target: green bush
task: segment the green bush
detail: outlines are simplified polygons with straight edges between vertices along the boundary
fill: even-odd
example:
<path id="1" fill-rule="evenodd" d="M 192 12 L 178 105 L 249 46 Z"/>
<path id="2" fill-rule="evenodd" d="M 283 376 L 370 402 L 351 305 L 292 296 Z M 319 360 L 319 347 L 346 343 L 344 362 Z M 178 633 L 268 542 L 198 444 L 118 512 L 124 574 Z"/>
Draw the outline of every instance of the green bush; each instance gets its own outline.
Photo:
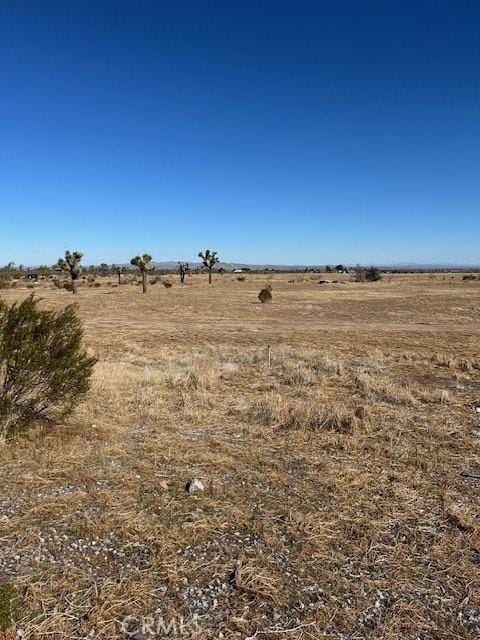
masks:
<path id="1" fill-rule="evenodd" d="M 83 335 L 82 325 L 74 306 L 70 305 L 58 312 L 38 309 L 38 300 L 31 295 L 23 301 L 9 305 L 0 300 L 0 435 L 10 438 L 19 431 L 28 427 L 36 420 L 57 420 L 69 414 L 88 392 L 91 378 L 96 359 L 87 355 L 82 345 Z"/>

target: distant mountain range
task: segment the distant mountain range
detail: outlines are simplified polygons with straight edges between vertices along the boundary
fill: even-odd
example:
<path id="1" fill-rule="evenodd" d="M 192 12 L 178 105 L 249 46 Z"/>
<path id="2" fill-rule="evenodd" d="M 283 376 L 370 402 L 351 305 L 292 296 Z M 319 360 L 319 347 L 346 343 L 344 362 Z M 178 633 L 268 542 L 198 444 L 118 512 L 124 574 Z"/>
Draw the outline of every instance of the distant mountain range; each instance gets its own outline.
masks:
<path id="1" fill-rule="evenodd" d="M 479 269 L 480 265 L 470 264 L 446 263 L 426 263 L 407 262 L 403 263 L 394 263 L 388 264 L 372 263 L 380 269 L 412 269 L 419 270 L 423 269 L 428 270 L 472 270 Z M 219 262 L 216 268 L 222 268 L 229 272 L 238 269 L 248 268 L 252 270 L 259 270 L 302 271 L 307 268 L 312 269 L 325 269 L 325 263 L 314 265 L 299 264 L 297 265 L 272 264 L 257 264 L 226 262 Z M 178 263 L 174 261 L 157 262 L 153 260 L 152 265 L 159 270 L 173 270 L 177 268 Z M 200 268 L 203 264 L 198 262 L 190 262 L 190 269 Z M 350 268 L 355 267 L 355 264 L 343 263 Z M 370 266 L 372 262 L 365 262 L 363 266 Z M 330 266 L 335 266 L 332 262 Z"/>
<path id="2" fill-rule="evenodd" d="M 268 264 L 255 264 L 243 263 L 223 262 L 219 262 L 216 266 L 217 269 L 222 268 L 227 271 L 246 268 L 254 270 L 264 270 L 268 269 L 272 270 L 304 270 L 307 265 L 290 265 Z M 162 270 L 166 270 L 177 269 L 178 263 L 173 261 L 159 262 L 152 261 L 152 265 L 156 268 Z M 189 264 L 191 269 L 201 268 L 203 263 L 197 262 L 190 262 Z M 321 267 L 312 267 L 316 269 Z M 322 265 L 323 269 L 326 265 Z"/>
<path id="3" fill-rule="evenodd" d="M 372 264 L 381 270 L 448 270 L 471 271 L 480 269 L 480 264 L 454 263 L 423 263 L 413 262 L 391 263 L 390 264 L 367 261 L 361 264 L 364 266 L 371 266 Z M 318 264 L 300 264 L 292 265 L 263 263 L 263 264 L 240 263 L 234 262 L 219 262 L 216 266 L 217 269 L 222 268 L 226 271 L 233 271 L 236 269 L 249 269 L 255 271 L 273 270 L 276 271 L 303 271 L 306 269 L 325 270 L 326 263 Z M 178 261 L 152 261 L 152 264 L 156 269 L 169 271 L 177 269 L 178 265 Z M 191 269 L 202 268 L 202 263 L 198 262 L 190 262 L 189 264 Z M 40 265 L 32 266 L 23 265 L 24 270 L 35 270 Z M 350 269 L 355 267 L 357 263 L 342 263 Z M 121 267 L 131 267 L 130 262 L 116 264 Z M 337 263 L 329 263 L 333 268 Z M 87 267 L 90 265 L 82 265 Z"/>

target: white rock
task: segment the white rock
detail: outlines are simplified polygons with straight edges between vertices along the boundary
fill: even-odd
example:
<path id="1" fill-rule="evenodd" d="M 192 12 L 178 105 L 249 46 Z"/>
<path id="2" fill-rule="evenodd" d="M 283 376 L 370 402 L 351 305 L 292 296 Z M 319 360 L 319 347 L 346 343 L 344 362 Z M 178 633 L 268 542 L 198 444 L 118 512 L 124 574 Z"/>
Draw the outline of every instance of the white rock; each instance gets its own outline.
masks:
<path id="1" fill-rule="evenodd" d="M 186 486 L 186 490 L 190 493 L 193 493 L 197 491 L 203 491 L 205 487 L 201 481 L 195 478 L 188 482 Z"/>

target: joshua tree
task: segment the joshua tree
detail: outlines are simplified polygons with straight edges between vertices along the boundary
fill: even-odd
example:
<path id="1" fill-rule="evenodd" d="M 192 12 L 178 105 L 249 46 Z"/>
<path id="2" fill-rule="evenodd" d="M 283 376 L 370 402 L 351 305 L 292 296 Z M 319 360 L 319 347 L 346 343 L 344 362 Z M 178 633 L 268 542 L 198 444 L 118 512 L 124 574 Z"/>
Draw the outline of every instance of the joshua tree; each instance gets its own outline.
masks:
<path id="1" fill-rule="evenodd" d="M 147 275 L 147 271 L 151 268 L 150 263 L 152 260 L 152 256 L 148 254 L 144 254 L 141 256 L 137 255 L 130 261 L 132 265 L 138 267 L 142 275 L 143 294 L 147 292 L 147 282 L 148 284 Z"/>
<path id="2" fill-rule="evenodd" d="M 75 295 L 77 292 L 77 280 L 82 270 L 80 264 L 83 254 L 77 251 L 71 252 L 68 249 L 65 253 L 65 257 L 58 260 L 57 265 L 62 271 L 68 272 L 71 278 L 72 282 L 72 291 Z"/>
<path id="3" fill-rule="evenodd" d="M 184 282 L 185 276 L 190 274 L 190 270 L 189 263 L 187 262 L 178 262 L 178 272 L 180 276 L 181 283 L 183 284 Z"/>
<path id="4" fill-rule="evenodd" d="M 218 263 L 219 259 L 216 251 L 211 251 L 208 249 L 204 252 L 199 252 L 198 257 L 202 258 L 203 266 L 208 270 L 209 278 L 209 284 L 213 283 L 212 282 L 212 271 L 216 263 Z"/>
<path id="5" fill-rule="evenodd" d="M 118 279 L 118 285 L 121 285 L 121 278 L 124 271 L 124 270 L 122 267 L 114 265 L 112 265 L 112 270 L 113 270 L 117 273 Z"/>

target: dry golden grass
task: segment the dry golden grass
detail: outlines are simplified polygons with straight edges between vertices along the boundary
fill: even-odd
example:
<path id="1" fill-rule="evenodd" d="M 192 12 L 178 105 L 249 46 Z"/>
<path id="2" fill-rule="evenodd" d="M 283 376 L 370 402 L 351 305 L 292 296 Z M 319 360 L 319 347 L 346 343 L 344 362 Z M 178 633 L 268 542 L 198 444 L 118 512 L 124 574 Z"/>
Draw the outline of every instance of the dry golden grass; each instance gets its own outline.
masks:
<path id="1" fill-rule="evenodd" d="M 134 283 L 113 287 L 106 278 L 80 288 L 77 298 L 45 281 L 35 286 L 47 306 L 58 308 L 75 299 L 84 322 L 88 347 L 99 357 L 90 397 L 65 424 L 33 432 L 25 439 L 0 447 L 0 583 L 16 591 L 13 626 L 0 617 L 4 638 L 13 638 L 20 628 L 25 639 L 160 637 L 231 638 L 471 639 L 480 637 L 480 480 L 461 476 L 463 470 L 479 471 L 480 426 L 470 405 L 480 398 L 480 281 L 463 282 L 460 275 L 391 276 L 375 284 L 342 283 L 318 286 L 319 276 L 310 274 L 248 275 L 242 283 L 231 275 L 218 276 L 210 288 L 204 276 L 193 276 L 185 286 L 153 287 L 145 297 Z M 257 293 L 264 284 L 272 284 L 273 304 L 258 304 Z M 1 292 L 10 302 L 32 291 L 21 285 Z M 189 494 L 184 487 L 193 477 L 202 480 L 206 490 Z M 144 621 L 144 634 L 126 633 Z M 272 349 L 272 367 L 266 363 L 267 345 Z"/>

